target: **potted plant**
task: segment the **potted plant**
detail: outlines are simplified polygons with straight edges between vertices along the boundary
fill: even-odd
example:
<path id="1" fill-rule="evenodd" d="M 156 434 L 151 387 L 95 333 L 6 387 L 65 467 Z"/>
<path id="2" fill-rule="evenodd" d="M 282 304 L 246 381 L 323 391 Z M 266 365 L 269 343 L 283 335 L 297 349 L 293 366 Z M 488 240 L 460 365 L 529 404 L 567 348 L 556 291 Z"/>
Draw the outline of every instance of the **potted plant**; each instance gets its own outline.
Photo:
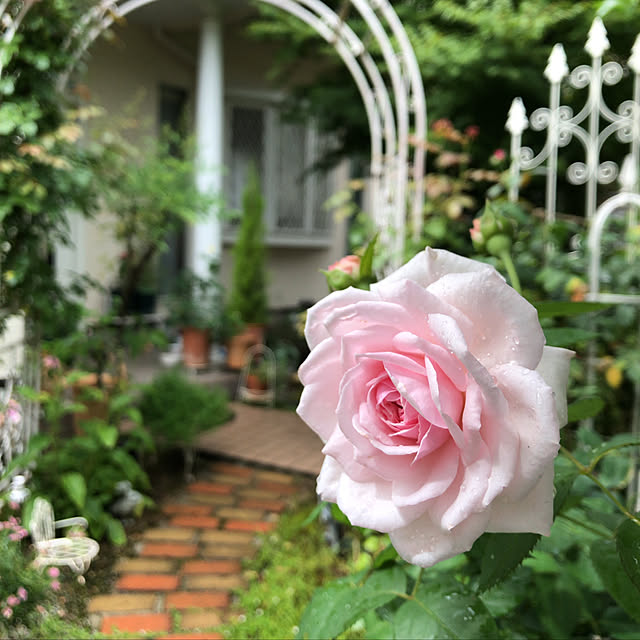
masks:
<path id="1" fill-rule="evenodd" d="M 190 140 L 183 140 L 176 132 L 166 129 L 159 137 L 146 139 L 133 145 L 127 138 L 126 131 L 108 131 L 102 135 L 103 160 L 99 177 L 105 205 L 114 218 L 113 235 L 123 248 L 117 271 L 115 312 L 120 316 L 149 310 L 149 293 L 153 293 L 157 284 L 156 265 L 158 256 L 167 248 L 167 237 L 186 223 L 192 223 L 207 213 L 216 200 L 214 196 L 200 192 L 195 182 L 195 168 L 194 151 Z"/>
<path id="2" fill-rule="evenodd" d="M 233 266 L 232 285 L 229 306 L 246 326 L 244 332 L 233 337 L 229 343 L 228 364 L 230 368 L 239 369 L 243 366 L 246 349 L 253 344 L 264 343 L 264 325 L 266 321 L 268 305 L 266 287 L 266 254 L 264 241 L 263 202 L 259 177 L 254 166 L 250 166 L 248 174 L 247 183 L 244 191 L 242 216 L 233 252 Z"/>
<path id="3" fill-rule="evenodd" d="M 224 290 L 218 279 L 219 265 L 213 260 L 209 266 L 209 277 L 203 278 L 187 268 L 181 273 L 172 292 L 167 300 L 168 320 L 170 324 L 180 329 L 183 341 L 183 361 L 186 366 L 192 368 L 205 368 L 209 363 L 210 339 L 222 342 L 226 341 L 238 328 L 240 323 L 237 319 L 237 315 L 226 307 L 224 299 Z"/>

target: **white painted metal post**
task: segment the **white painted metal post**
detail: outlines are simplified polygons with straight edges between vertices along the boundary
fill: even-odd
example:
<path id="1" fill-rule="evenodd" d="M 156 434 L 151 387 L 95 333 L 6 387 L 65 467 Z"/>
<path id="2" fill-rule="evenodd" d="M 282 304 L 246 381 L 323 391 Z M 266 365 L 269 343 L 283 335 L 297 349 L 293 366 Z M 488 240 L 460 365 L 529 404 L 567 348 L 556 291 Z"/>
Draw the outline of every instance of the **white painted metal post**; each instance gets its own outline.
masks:
<path id="1" fill-rule="evenodd" d="M 222 196 L 223 153 L 224 149 L 224 90 L 222 29 L 219 15 L 209 15 L 203 22 L 201 28 L 198 67 L 196 105 L 196 137 L 198 157 L 196 182 L 200 192 Z M 220 259 L 222 247 L 221 224 L 219 218 L 219 203 L 211 207 L 208 217 L 204 220 L 196 223 L 190 228 L 188 258 L 191 269 L 198 275 L 205 277 L 209 274 L 208 266 L 210 261 Z"/>

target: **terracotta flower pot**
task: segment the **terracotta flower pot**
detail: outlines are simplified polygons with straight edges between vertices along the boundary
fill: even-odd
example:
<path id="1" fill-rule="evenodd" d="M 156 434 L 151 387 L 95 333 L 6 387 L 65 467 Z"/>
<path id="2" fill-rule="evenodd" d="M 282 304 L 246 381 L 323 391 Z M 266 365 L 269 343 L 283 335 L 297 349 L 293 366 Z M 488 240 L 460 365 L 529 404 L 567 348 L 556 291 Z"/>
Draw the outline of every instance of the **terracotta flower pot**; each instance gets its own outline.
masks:
<path id="1" fill-rule="evenodd" d="M 206 368 L 209 364 L 209 352 L 210 348 L 209 335 L 209 331 L 205 329 L 199 329 L 191 327 L 186 327 L 182 329 L 183 346 L 183 362 L 186 367 L 197 369 Z"/>
<path id="2" fill-rule="evenodd" d="M 227 366 L 232 369 L 237 370 L 241 369 L 245 363 L 245 356 L 246 352 L 251 346 L 264 343 L 264 325 L 260 324 L 247 324 L 242 332 L 231 337 L 228 344 Z"/>

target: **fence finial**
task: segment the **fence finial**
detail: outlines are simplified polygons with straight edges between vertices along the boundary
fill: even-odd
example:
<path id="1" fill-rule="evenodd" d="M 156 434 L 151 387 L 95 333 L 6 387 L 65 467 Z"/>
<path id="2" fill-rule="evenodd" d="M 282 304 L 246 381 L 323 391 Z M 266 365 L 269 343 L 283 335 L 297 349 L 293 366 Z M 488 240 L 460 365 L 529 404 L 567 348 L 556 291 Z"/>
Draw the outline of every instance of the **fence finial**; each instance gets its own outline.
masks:
<path id="1" fill-rule="evenodd" d="M 544 74 L 551 84 L 557 84 L 561 82 L 563 78 L 567 75 L 569 71 L 565 52 L 562 44 L 557 43 L 553 48 L 549 57 L 547 66 L 544 71 Z"/>
<path id="2" fill-rule="evenodd" d="M 601 19 L 598 15 L 594 20 L 590 29 L 587 42 L 584 49 L 589 53 L 592 58 L 597 58 L 601 57 L 605 51 L 609 49 L 610 45 L 609 41 L 607 37 L 607 32 Z"/>
<path id="3" fill-rule="evenodd" d="M 627 191 L 629 192 L 633 191 L 637 178 L 637 170 L 631 154 L 625 156 L 619 175 L 619 182 L 623 191 Z"/>
<path id="4" fill-rule="evenodd" d="M 628 66 L 634 73 L 639 74 L 640 72 L 640 33 L 636 38 L 633 46 L 631 55 L 628 61 Z"/>
<path id="5" fill-rule="evenodd" d="M 506 130 L 510 132 L 512 136 L 521 135 L 524 130 L 528 127 L 528 121 L 525 108 L 521 98 L 516 96 L 512 102 L 509 112 L 507 121 L 505 126 Z"/>

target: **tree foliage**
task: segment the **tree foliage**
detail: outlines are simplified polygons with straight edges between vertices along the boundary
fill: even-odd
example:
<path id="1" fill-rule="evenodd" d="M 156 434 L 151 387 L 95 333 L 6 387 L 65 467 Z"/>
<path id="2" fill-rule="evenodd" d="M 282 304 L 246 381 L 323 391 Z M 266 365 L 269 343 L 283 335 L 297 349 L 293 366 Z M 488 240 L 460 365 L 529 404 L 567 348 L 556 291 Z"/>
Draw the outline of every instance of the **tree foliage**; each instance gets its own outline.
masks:
<path id="1" fill-rule="evenodd" d="M 243 195 L 243 206 L 241 222 L 233 252 L 233 278 L 229 305 L 232 311 L 237 312 L 242 321 L 248 323 L 264 323 L 266 319 L 267 307 L 264 234 L 263 213 L 263 201 L 259 178 L 255 167 L 251 167 L 248 173 L 247 183 Z"/>
<path id="2" fill-rule="evenodd" d="M 583 49 L 589 28 L 600 2 L 564 0 L 399 0 L 392 4 L 402 21 L 414 48 L 425 86 L 429 122 L 446 116 L 462 129 L 468 125 L 480 125 L 480 134 L 474 146 L 476 158 L 486 159 L 493 149 L 506 143 L 505 121 L 512 98 L 521 96 L 530 110 L 547 102 L 548 84 L 542 73 L 554 43 L 562 42 L 572 66 L 589 61 Z M 281 48 L 275 71 L 286 77 L 295 61 L 304 55 L 326 60 L 326 68 L 316 76 L 296 87 L 289 112 L 296 117 L 315 117 L 321 129 L 332 133 L 339 140 L 339 154 L 367 154 L 368 134 L 364 109 L 354 83 L 331 46 L 325 42 L 307 25 L 270 7 L 261 8 L 262 19 L 252 25 L 251 30 L 257 37 L 286 42 L 287 46 Z M 627 58 L 637 30 L 626 13 L 612 11 L 604 18 L 612 46 L 609 56 L 621 60 Z M 362 35 L 365 26 L 353 7 L 344 11 L 351 27 Z M 362 38 L 371 54 L 383 64 L 377 44 L 371 36 Z M 334 7 L 338 12 L 349 3 L 333 2 Z"/>
<path id="3" fill-rule="evenodd" d="M 96 201 L 92 183 L 93 157 L 76 143 L 82 134 L 81 121 L 89 116 L 91 110 L 74 105 L 56 86 L 58 78 L 69 66 L 73 58 L 73 51 L 63 45 L 69 33 L 92 2 L 88 0 L 52 0 L 32 4 L 12 42 L 3 44 L 2 58 L 5 63 L 0 81 L 0 266 L 2 273 L 0 292 L 0 319 L 23 310 L 34 326 L 49 327 L 66 312 L 66 294 L 54 280 L 53 247 L 69 242 L 67 216 L 70 211 L 91 212 Z"/>

